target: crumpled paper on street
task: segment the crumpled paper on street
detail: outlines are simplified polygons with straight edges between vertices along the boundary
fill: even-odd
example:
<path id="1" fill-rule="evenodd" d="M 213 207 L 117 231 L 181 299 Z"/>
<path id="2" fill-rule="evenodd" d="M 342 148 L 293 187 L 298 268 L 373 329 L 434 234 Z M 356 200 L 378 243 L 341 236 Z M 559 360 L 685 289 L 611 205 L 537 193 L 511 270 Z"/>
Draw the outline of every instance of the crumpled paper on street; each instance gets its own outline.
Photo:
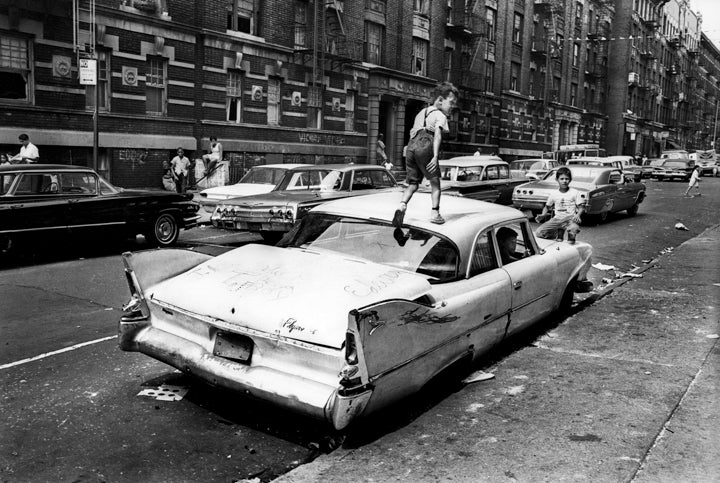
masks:
<path id="1" fill-rule="evenodd" d="M 488 380 L 495 378 L 494 374 L 480 370 L 474 372 L 462 380 L 462 383 L 466 384 Z"/>
<path id="2" fill-rule="evenodd" d="M 679 223 L 676 223 L 674 227 L 679 230 L 688 231 L 690 230 L 682 223 L 678 222 Z"/>
<path id="3" fill-rule="evenodd" d="M 611 270 L 616 270 L 616 267 L 612 265 L 608 265 L 604 264 L 597 262 L 599 263 L 592 264 L 592 267 L 597 269 L 600 270 L 606 271 Z"/>

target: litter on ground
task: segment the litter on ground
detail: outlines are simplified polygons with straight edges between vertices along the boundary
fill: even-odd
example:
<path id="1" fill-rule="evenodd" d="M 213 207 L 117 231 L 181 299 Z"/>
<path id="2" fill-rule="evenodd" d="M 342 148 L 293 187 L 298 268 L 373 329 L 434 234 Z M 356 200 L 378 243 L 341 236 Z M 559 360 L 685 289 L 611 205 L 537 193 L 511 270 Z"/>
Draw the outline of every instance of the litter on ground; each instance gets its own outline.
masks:
<path id="1" fill-rule="evenodd" d="M 612 265 L 608 265 L 601 263 L 597 262 L 599 263 L 592 264 L 592 267 L 604 271 L 610 270 L 614 270 L 617 268 L 616 267 Z"/>
<path id="2" fill-rule="evenodd" d="M 480 370 L 474 372 L 464 379 L 463 378 L 462 383 L 466 384 L 488 380 L 495 378 L 494 374 L 490 373 Z"/>
<path id="3" fill-rule="evenodd" d="M 683 224 L 681 223 L 676 223 L 674 227 L 679 230 L 688 231 L 690 230 Z"/>

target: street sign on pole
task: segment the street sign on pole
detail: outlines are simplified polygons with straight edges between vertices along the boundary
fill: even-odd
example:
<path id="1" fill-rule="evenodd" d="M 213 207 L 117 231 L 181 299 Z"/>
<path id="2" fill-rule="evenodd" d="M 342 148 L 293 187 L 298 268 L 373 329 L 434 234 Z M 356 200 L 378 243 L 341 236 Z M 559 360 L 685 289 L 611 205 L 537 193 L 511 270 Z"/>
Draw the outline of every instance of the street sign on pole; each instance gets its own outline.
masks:
<path id="1" fill-rule="evenodd" d="M 79 66 L 79 81 L 81 85 L 96 85 L 97 67 L 97 59 L 92 59 L 78 58 Z"/>

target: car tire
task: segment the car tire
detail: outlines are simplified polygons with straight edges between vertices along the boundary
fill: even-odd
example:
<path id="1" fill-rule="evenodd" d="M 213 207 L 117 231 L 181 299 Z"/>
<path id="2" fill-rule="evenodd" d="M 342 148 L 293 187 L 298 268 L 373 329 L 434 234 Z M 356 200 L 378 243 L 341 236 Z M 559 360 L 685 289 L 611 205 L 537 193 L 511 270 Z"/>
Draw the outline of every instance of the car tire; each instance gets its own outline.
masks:
<path id="1" fill-rule="evenodd" d="M 636 203 L 631 207 L 626 210 L 628 215 L 628 216 L 633 217 L 638 213 L 639 205 Z"/>
<path id="2" fill-rule="evenodd" d="M 283 232 L 269 231 L 260 231 L 260 234 L 264 241 L 270 244 L 274 245 L 278 243 L 284 234 Z"/>
<path id="3" fill-rule="evenodd" d="M 605 223 L 607 220 L 609 215 L 609 211 L 605 211 L 596 215 L 596 219 L 598 224 Z"/>
<path id="4" fill-rule="evenodd" d="M 150 245 L 157 247 L 167 247 L 175 244 L 179 236 L 180 230 L 179 224 L 173 215 L 169 213 L 161 213 L 155 217 L 154 221 L 145 234 L 145 238 Z"/>
<path id="5" fill-rule="evenodd" d="M 574 287 L 577 281 L 574 277 L 566 287 L 561 298 L 557 311 L 559 314 L 564 316 L 569 314 L 572 305 L 574 293 Z"/>

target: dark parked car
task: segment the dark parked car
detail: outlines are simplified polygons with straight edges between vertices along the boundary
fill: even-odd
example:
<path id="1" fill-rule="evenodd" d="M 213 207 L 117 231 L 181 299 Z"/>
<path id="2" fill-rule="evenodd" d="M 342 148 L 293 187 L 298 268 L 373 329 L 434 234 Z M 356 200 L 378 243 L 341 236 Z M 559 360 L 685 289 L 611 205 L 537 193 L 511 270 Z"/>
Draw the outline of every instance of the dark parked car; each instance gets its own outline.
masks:
<path id="1" fill-rule="evenodd" d="M 677 158 L 673 159 L 667 159 L 663 161 L 662 165 L 656 167 L 651 176 L 651 177 L 660 181 L 677 179 L 686 181 L 690 179 L 694 166 L 694 162 L 688 158 Z"/>
<path id="2" fill-rule="evenodd" d="M 212 224 L 216 227 L 239 230 L 245 230 L 258 233 L 267 241 L 276 242 L 287 232 L 312 208 L 322 203 L 336 199 L 379 192 L 378 190 L 398 189 L 396 180 L 384 167 L 364 164 L 327 164 L 302 167 L 288 170 L 274 190 L 268 193 L 224 200 L 219 203 L 211 218 Z"/>
<path id="3" fill-rule="evenodd" d="M 142 233 L 151 245 L 164 247 L 176 243 L 180 230 L 195 227 L 199 205 L 191 201 L 193 194 L 181 194 L 159 191 L 125 190 L 110 184 L 90 168 L 77 166 L 42 164 L 18 164 L 0 166 L 0 251 L 4 252 L 22 246 L 24 242 L 36 241 L 48 235 L 89 237 L 96 236 L 134 236 Z"/>

